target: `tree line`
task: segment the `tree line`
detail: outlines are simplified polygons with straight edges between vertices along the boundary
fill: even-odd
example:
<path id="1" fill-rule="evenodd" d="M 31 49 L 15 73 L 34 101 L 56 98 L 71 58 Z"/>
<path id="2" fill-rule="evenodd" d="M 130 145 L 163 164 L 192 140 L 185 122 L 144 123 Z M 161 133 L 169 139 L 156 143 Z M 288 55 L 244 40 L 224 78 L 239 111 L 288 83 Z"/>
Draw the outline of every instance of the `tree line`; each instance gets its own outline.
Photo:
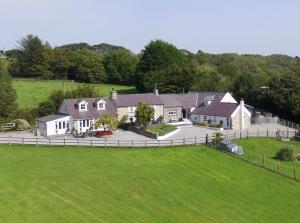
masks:
<path id="1" fill-rule="evenodd" d="M 247 103 L 259 108 L 264 108 L 284 118 L 294 121 L 300 122 L 300 58 L 283 55 L 272 55 L 268 56 L 254 55 L 242 55 L 230 53 L 218 54 L 211 54 L 200 51 L 193 53 L 186 50 L 181 50 L 169 43 L 161 40 L 154 40 L 147 44 L 141 52 L 136 55 L 126 48 L 107 44 L 90 45 L 85 43 L 71 44 L 52 48 L 48 42 L 44 42 L 36 36 L 29 35 L 19 40 L 17 48 L 6 52 L 10 62 L 7 69 L 12 77 L 30 77 L 50 79 L 71 79 L 76 81 L 92 83 L 110 83 L 128 85 L 135 85 L 139 92 L 151 92 L 155 86 L 163 93 L 173 93 L 193 91 L 231 91 L 236 98 L 244 97 Z"/>

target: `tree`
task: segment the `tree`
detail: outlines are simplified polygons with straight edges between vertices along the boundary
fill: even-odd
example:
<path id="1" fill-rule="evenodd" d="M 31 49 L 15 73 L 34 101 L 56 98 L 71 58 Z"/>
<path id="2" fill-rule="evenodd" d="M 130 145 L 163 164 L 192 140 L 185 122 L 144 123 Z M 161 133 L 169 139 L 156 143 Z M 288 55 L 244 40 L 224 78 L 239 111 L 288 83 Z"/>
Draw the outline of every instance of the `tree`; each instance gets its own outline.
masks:
<path id="1" fill-rule="evenodd" d="M 48 63 L 50 59 L 50 53 L 51 49 L 49 44 L 45 44 L 36 36 L 30 34 L 25 37 L 21 38 L 18 42 L 18 47 L 16 55 L 16 61 L 12 65 L 9 71 L 16 72 L 11 74 L 15 76 L 30 77 L 36 77 L 49 74 L 49 68 Z"/>
<path id="2" fill-rule="evenodd" d="M 103 64 L 105 69 L 107 82 L 117 84 L 123 84 L 127 85 L 134 84 L 135 73 L 137 62 L 137 57 L 133 54 L 127 50 L 118 50 L 110 53 L 106 54 L 103 60 Z"/>
<path id="3" fill-rule="evenodd" d="M 154 116 L 154 109 L 147 104 L 148 103 L 143 102 L 139 102 L 139 103 L 137 107 L 135 112 L 136 122 L 140 127 L 145 129 L 153 118 Z"/>
<path id="4" fill-rule="evenodd" d="M 144 84 L 144 79 L 149 73 L 164 70 L 170 66 L 175 64 L 182 67 L 186 65 L 186 58 L 184 54 L 174 46 L 168 43 L 161 40 L 156 40 L 150 42 L 145 48 L 142 53 L 142 55 L 137 67 L 136 78 L 136 86 L 138 90 L 142 91 L 146 91 Z"/>
<path id="5" fill-rule="evenodd" d="M 84 49 L 86 50 L 81 50 L 79 55 L 80 59 L 80 61 L 77 68 L 77 73 L 76 78 L 77 80 L 82 82 L 91 83 L 100 82 L 104 80 L 104 68 L 102 64 L 102 59 L 100 55 L 90 50 Z"/>
<path id="6" fill-rule="evenodd" d="M 103 126 L 104 128 L 104 130 L 106 130 L 106 126 L 108 126 L 112 128 L 116 128 L 118 126 L 118 122 L 116 116 L 115 118 L 112 114 L 106 113 L 108 114 L 105 114 L 97 120 L 95 124 L 95 128 L 100 128 L 98 127 Z"/>
<path id="7" fill-rule="evenodd" d="M 188 92 L 190 88 L 190 78 L 188 70 L 179 66 L 175 64 L 171 65 L 165 69 L 152 72 L 150 72 L 145 76 L 143 80 L 144 86 L 145 91 L 151 91 L 154 89 L 155 85 L 156 83 L 158 88 L 160 93 L 177 93 L 184 92 L 182 91 Z"/>
<path id="8" fill-rule="evenodd" d="M 11 80 L 11 79 L 8 73 L 7 66 L 1 59 L 0 62 L 0 117 L 8 118 L 13 116 L 15 113 L 17 109 L 16 99 L 17 97 L 16 92 L 12 85 Z"/>

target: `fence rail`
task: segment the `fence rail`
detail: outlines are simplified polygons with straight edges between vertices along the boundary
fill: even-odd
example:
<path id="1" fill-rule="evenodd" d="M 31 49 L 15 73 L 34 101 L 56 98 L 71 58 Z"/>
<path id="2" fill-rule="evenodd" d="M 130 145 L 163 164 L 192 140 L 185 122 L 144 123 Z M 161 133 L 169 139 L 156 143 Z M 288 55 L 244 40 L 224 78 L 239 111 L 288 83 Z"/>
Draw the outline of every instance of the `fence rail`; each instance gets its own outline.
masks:
<path id="1" fill-rule="evenodd" d="M 157 140 L 153 139 L 145 140 L 114 140 L 101 138 L 97 139 L 93 138 L 88 138 L 84 139 L 80 138 L 55 138 L 33 137 L 24 137 L 4 136 L 0 136 L 0 144 L 6 144 L 10 145 L 14 144 L 23 145 L 33 145 L 37 146 L 42 145 L 57 145 L 64 146 L 87 147 L 118 147 L 116 148 L 127 147 L 135 148 L 142 147 L 164 147 L 188 145 L 211 144 L 216 142 L 217 134 L 215 133 L 213 134 L 207 134 L 206 136 L 190 138 L 176 139 Z M 293 138 L 297 136 L 298 130 L 292 131 L 288 129 L 285 131 L 270 131 L 266 130 L 262 131 L 260 130 L 254 131 L 230 131 L 222 132 L 222 138 L 233 140 L 251 137 L 278 138 Z"/>

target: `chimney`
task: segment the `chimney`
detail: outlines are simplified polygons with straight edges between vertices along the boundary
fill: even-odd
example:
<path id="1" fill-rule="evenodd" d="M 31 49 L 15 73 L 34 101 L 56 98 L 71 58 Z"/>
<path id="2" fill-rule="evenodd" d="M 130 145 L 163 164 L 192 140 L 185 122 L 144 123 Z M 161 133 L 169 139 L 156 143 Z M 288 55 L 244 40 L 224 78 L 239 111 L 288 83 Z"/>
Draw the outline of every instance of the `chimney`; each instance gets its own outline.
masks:
<path id="1" fill-rule="evenodd" d="M 240 103 L 240 130 L 243 130 L 245 128 L 244 125 L 245 119 L 244 121 L 245 111 L 244 102 L 243 98 L 241 98 Z"/>
<path id="2" fill-rule="evenodd" d="M 116 91 L 112 88 L 111 92 L 110 93 L 110 99 L 112 100 L 116 100 L 117 98 L 117 91 Z"/>
<path id="3" fill-rule="evenodd" d="M 159 92 L 157 88 L 156 87 L 153 91 L 154 95 L 159 96 Z"/>

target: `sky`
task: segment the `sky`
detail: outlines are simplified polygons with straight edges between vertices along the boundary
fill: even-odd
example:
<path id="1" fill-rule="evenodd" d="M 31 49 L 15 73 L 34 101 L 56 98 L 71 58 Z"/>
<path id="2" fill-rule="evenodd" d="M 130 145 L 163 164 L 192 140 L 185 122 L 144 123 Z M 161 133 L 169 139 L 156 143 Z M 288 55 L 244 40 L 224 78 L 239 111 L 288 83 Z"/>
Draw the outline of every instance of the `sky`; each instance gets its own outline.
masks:
<path id="1" fill-rule="evenodd" d="M 146 44 L 155 39 L 161 39 L 171 43 L 182 49 L 186 49 L 195 53 L 199 50 L 211 53 L 221 53 L 260 54 L 267 55 L 277 53 L 293 56 L 300 56 L 300 0 L 294 0 L 105 0 L 0 0 L 1 23 L 0 40 L 0 49 L 8 50 L 17 46 L 17 40 L 29 33 L 37 35 L 42 39 L 47 41 L 53 46 L 78 42 L 86 42 L 90 44 L 107 43 L 124 46 L 136 53 L 140 52 Z"/>

